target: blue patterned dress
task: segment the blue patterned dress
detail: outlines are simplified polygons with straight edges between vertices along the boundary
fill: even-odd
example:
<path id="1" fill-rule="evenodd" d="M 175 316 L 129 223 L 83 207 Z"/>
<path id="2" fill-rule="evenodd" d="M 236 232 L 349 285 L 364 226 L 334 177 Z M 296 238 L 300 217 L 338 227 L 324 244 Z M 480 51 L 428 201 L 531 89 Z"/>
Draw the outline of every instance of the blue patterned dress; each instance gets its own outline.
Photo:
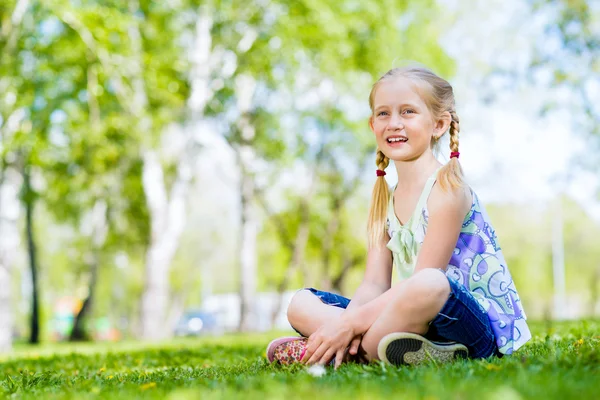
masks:
<path id="1" fill-rule="evenodd" d="M 472 205 L 463 222 L 457 243 L 446 270 L 446 275 L 456 280 L 471 292 L 487 312 L 500 353 L 510 354 L 519 348 L 532 337 L 526 321 L 526 316 L 520 301 L 518 294 L 489 218 L 477 196 L 471 189 Z M 390 196 L 387 215 L 387 227 L 390 240 L 386 246 L 392 251 L 394 265 L 402 280 L 410 277 L 414 271 L 416 260 L 427 230 L 429 216 L 427 208 L 427 199 L 436 180 L 437 171 L 428 179 L 412 216 L 405 225 L 401 225 L 395 214 L 393 195 Z"/>

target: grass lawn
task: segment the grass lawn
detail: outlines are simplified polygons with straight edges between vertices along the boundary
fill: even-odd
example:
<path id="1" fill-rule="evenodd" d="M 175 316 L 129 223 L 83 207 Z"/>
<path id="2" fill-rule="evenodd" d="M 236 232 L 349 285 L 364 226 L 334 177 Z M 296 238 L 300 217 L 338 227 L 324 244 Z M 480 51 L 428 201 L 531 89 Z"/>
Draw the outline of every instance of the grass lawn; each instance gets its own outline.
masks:
<path id="1" fill-rule="evenodd" d="M 328 370 L 323 377 L 314 377 L 298 366 L 285 368 L 269 365 L 264 356 L 265 346 L 274 335 L 231 335 L 223 337 L 179 340 L 159 345 L 147 345 L 133 343 L 43 346 L 39 348 L 19 346 L 12 355 L 2 358 L 0 365 L 0 398 L 71 398 L 75 399 L 96 398 L 121 399 L 139 398 L 162 399 L 234 399 L 299 398 L 320 400 L 336 398 L 357 399 L 391 398 L 448 399 L 495 399 L 510 400 L 539 398 L 543 399 L 600 398 L 600 321 L 579 321 L 551 325 L 530 324 L 535 338 L 513 356 L 485 361 L 459 361 L 449 365 L 394 368 L 380 364 L 342 366 L 338 371 Z"/>

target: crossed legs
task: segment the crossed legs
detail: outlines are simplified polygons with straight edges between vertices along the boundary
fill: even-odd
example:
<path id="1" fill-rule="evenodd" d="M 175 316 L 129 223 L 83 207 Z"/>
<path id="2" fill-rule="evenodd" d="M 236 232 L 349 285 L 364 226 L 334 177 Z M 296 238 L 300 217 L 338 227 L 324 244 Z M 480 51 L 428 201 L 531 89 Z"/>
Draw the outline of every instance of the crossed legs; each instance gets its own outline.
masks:
<path id="1" fill-rule="evenodd" d="M 386 335 L 393 332 L 409 332 L 424 335 L 429 330 L 429 322 L 435 318 L 446 302 L 450 293 L 450 286 L 444 273 L 437 269 L 428 268 L 420 271 L 409 278 L 395 285 L 390 289 L 394 293 L 393 298 L 383 309 L 379 310 L 379 314 L 370 328 L 363 336 L 361 344 L 369 360 L 377 359 L 377 347 L 381 339 Z M 343 313 L 344 309 L 324 304 L 320 299 L 308 290 L 302 290 L 295 294 L 288 308 L 288 319 L 291 325 L 304 335 L 308 337 L 324 324 Z"/>

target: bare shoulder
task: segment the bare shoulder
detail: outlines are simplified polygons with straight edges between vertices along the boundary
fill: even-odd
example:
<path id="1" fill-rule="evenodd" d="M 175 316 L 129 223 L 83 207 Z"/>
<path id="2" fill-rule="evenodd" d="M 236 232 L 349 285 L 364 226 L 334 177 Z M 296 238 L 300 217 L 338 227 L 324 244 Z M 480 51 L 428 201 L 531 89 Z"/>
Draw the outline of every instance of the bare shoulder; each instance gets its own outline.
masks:
<path id="1" fill-rule="evenodd" d="M 470 210 L 472 203 L 472 196 L 471 191 L 468 185 L 453 189 L 443 190 L 437 183 L 433 188 L 427 203 L 428 209 L 430 215 L 441 214 L 454 214 L 463 216 Z"/>

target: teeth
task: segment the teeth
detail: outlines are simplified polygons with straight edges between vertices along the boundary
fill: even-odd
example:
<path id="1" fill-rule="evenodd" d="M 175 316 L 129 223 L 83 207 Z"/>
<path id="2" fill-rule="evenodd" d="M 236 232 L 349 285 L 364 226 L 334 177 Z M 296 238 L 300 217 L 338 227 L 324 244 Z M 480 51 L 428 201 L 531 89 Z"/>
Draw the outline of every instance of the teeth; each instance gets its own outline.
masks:
<path id="1" fill-rule="evenodd" d="M 390 142 L 397 142 L 401 141 L 404 142 L 408 140 L 405 138 L 388 138 L 387 141 Z"/>

